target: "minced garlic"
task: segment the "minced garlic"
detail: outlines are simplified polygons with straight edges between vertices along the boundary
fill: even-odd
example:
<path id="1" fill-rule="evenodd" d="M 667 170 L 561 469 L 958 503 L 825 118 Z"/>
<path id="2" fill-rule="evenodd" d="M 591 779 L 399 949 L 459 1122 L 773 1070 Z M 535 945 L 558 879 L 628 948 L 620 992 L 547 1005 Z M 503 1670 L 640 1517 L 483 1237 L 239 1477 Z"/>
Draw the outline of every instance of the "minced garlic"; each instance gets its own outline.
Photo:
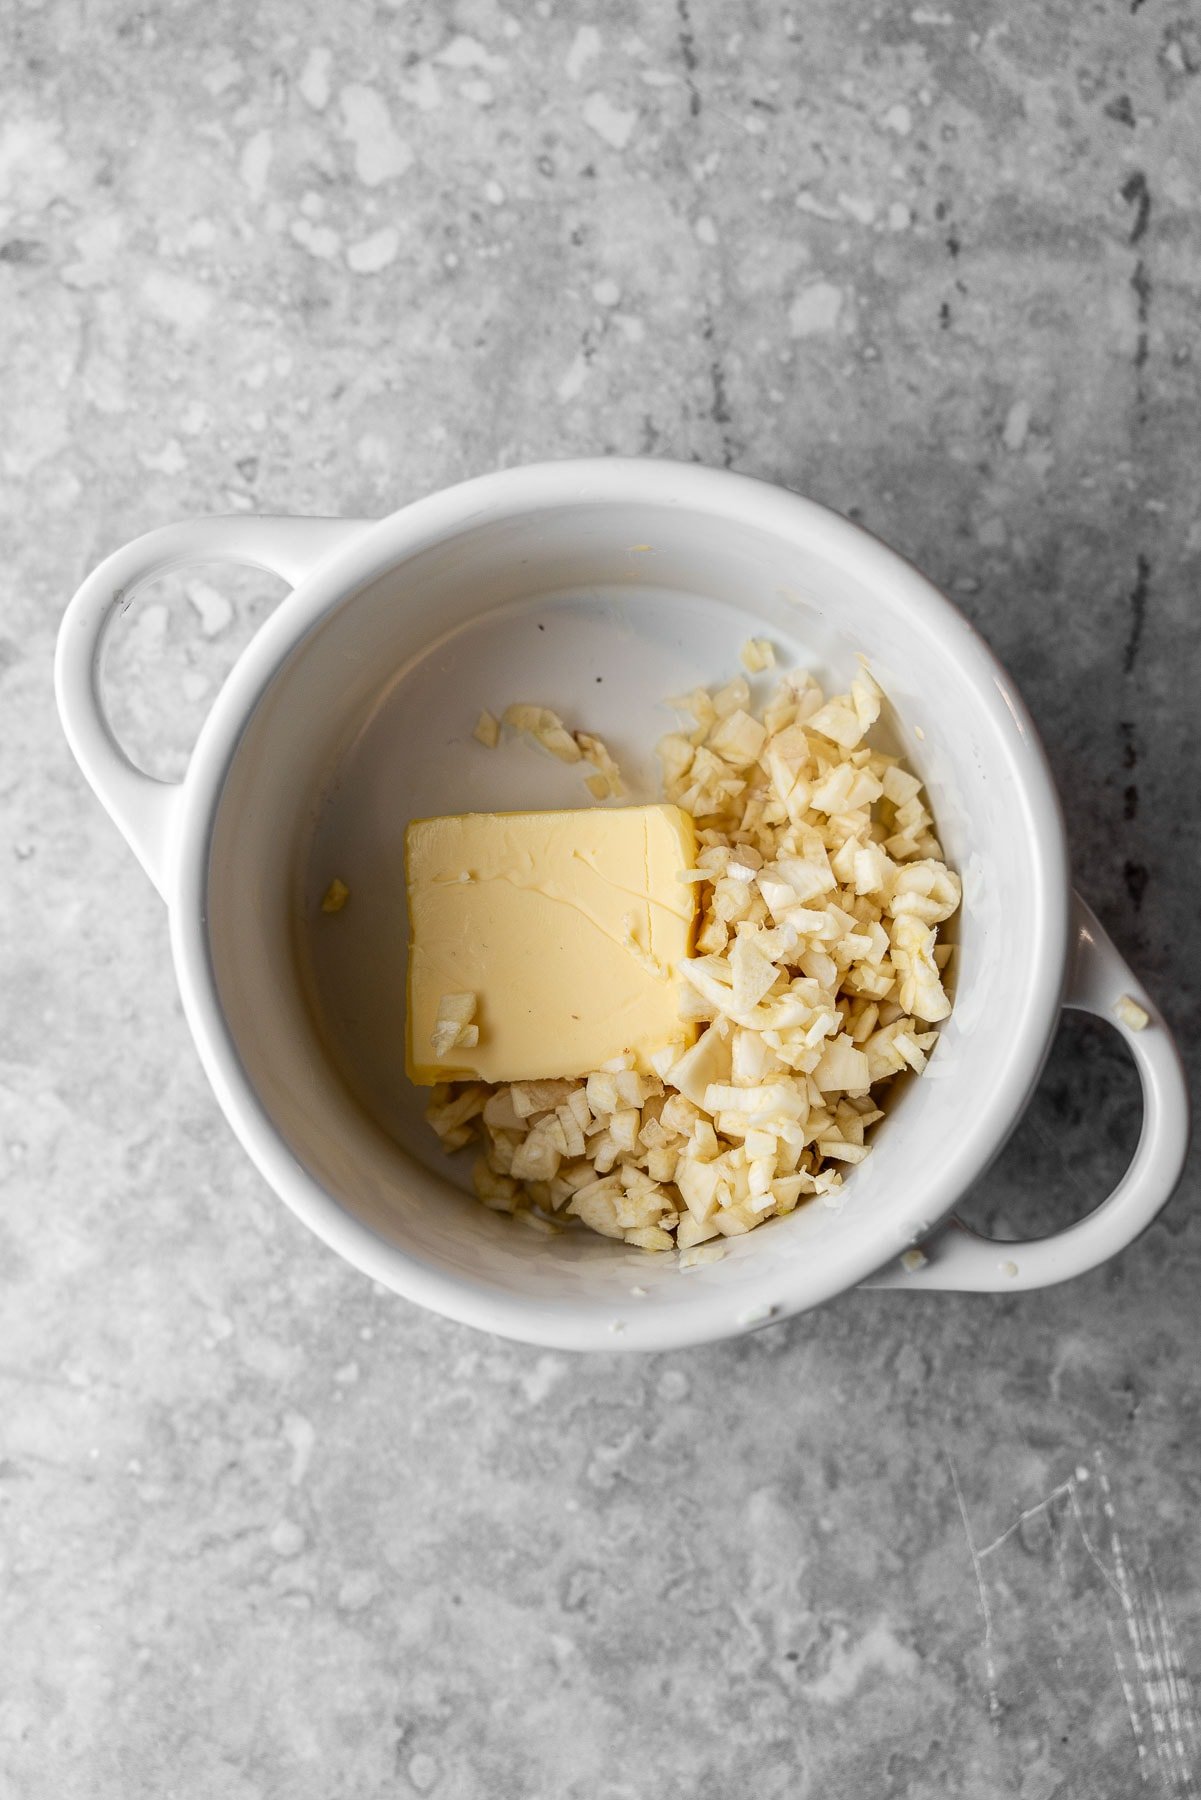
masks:
<path id="1" fill-rule="evenodd" d="M 435 1025 L 430 1037 L 430 1042 L 436 1058 L 443 1059 L 455 1048 L 474 1048 L 479 1040 L 479 1028 L 474 1022 L 478 999 L 474 993 L 448 993 L 441 997 L 437 1010 Z"/>
<path id="2" fill-rule="evenodd" d="M 1122 995 L 1114 1006 L 1114 1012 L 1120 1021 L 1133 1031 L 1141 1031 L 1146 1029 L 1150 1021 L 1149 1013 L 1129 995 Z"/>
<path id="3" fill-rule="evenodd" d="M 591 734 L 581 731 L 571 731 L 560 717 L 549 708 L 525 703 L 513 703 L 505 709 L 502 720 L 505 725 L 528 736 L 555 757 L 566 763 L 586 763 L 596 772 L 586 778 L 585 783 L 593 797 L 599 800 L 624 797 L 626 792 L 618 765 L 603 742 Z"/>
<path id="4" fill-rule="evenodd" d="M 500 724 L 493 714 L 484 709 L 480 714 L 472 735 L 486 748 L 496 748 L 500 739 Z"/>
<path id="5" fill-rule="evenodd" d="M 330 883 L 321 901 L 321 910 L 327 914 L 336 914 L 344 908 L 350 896 L 350 890 L 340 878 L 335 877 Z"/>
<path id="6" fill-rule="evenodd" d="M 761 673 L 775 666 L 775 652 L 770 640 L 750 638 L 743 644 L 740 654 L 740 661 L 748 674 Z"/>

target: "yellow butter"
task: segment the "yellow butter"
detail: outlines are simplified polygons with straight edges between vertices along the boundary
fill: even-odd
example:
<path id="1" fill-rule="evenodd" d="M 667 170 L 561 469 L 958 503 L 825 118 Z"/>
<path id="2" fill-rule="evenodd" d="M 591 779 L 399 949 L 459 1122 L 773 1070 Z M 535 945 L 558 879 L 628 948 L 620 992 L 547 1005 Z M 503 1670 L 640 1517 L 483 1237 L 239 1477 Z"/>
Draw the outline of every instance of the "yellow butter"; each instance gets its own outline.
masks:
<path id="1" fill-rule="evenodd" d="M 678 1017 L 676 968 L 692 949 L 697 890 L 678 876 L 695 863 L 696 839 L 691 819 L 678 806 L 656 806 L 508 814 L 472 814 L 414 821 L 406 832 L 406 867 L 410 924 L 407 1069 L 418 1085 L 471 1077 L 493 1082 L 587 1075 L 626 1052 L 644 1074 L 654 1051 L 693 1042 L 696 1028 Z M 440 1002 L 447 993 L 475 994 L 478 1043 L 436 1059 L 431 1044 Z"/>

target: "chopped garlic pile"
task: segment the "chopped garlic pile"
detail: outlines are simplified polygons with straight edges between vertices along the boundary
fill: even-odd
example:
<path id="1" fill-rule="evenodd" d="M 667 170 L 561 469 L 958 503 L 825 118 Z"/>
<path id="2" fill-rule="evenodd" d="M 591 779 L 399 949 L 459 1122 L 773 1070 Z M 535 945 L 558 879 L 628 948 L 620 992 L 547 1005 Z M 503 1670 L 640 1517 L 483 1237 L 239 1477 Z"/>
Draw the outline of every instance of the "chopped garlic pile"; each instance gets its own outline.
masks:
<path id="1" fill-rule="evenodd" d="M 428 1116 L 448 1152 L 482 1139 L 472 1179 L 483 1204 L 549 1231 L 566 1214 L 603 1235 L 651 1250 L 685 1249 L 743 1233 L 815 1196 L 837 1207 L 843 1169 L 867 1156 L 866 1131 L 883 1115 L 872 1090 L 907 1068 L 920 1074 L 950 1005 L 941 978 L 951 951 L 936 935 L 960 904 L 960 880 L 945 864 L 917 778 L 864 740 L 881 712 L 881 691 L 865 668 L 846 694 L 828 700 L 805 672 L 787 676 L 757 719 L 745 678 L 671 702 L 694 721 L 661 741 L 665 796 L 694 816 L 700 845 L 695 868 L 680 873 L 701 891 L 696 954 L 682 966 L 680 1014 L 705 1028 L 684 1055 L 664 1051 L 653 1076 L 640 1076 L 624 1058 L 582 1080 L 442 1085 L 433 1090 Z M 595 759 L 584 733 L 570 734 L 547 708 L 509 707 L 504 722 L 530 732 L 563 760 Z M 742 660 L 759 671 L 771 665 L 770 645 L 753 639 Z M 468 1016 L 446 1018 L 446 1030 L 473 1030 Z"/>

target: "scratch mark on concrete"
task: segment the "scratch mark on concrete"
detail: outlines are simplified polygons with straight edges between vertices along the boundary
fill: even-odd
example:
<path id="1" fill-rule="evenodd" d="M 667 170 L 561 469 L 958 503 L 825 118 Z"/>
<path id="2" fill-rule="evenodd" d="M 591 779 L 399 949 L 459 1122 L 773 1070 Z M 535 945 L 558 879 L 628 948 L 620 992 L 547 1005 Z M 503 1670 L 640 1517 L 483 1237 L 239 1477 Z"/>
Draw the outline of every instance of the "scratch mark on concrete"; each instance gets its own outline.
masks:
<path id="1" fill-rule="evenodd" d="M 1195 1755 L 1199 1722 L 1195 1696 L 1181 1658 L 1175 1632 L 1153 1572 L 1148 1573 L 1151 1603 L 1131 1577 L 1119 1528 L 1110 1483 L 1099 1451 L 1095 1459 L 1117 1591 L 1141 1695 L 1136 1697 L 1128 1681 L 1112 1632 L 1111 1639 L 1136 1742 L 1143 1781 L 1147 1781 L 1148 1732 L 1170 1793 L 1191 1800 L 1197 1795 Z"/>
<path id="2" fill-rule="evenodd" d="M 1149 326 L 1152 296 L 1152 278 L 1145 258 L 1140 253 L 1133 270 L 1130 284 L 1135 296 L 1137 325 L 1134 357 L 1139 423 L 1145 420 L 1146 402 L 1144 371 L 1149 353 Z M 1147 234 L 1152 214 L 1152 196 L 1144 172 L 1135 169 L 1127 178 L 1120 191 L 1123 199 L 1135 210 L 1127 241 L 1132 247 L 1137 246 Z"/>
<path id="3" fill-rule="evenodd" d="M 997 1675 L 993 1645 L 993 1620 L 979 1554 L 974 1544 L 964 1497 L 955 1464 L 944 1447 L 944 1454 L 951 1477 L 975 1578 L 980 1609 L 984 1625 L 984 1653 L 989 1717 L 995 1733 L 999 1735 L 1001 1710 L 997 1692 Z"/>
<path id="4" fill-rule="evenodd" d="M 720 433 L 722 467 L 731 468 L 735 460 L 736 447 L 727 428 L 731 422 L 725 368 L 720 350 L 715 341 L 715 328 L 712 315 L 707 309 L 702 322 L 702 337 L 710 351 L 709 376 L 711 393 L 709 416 Z"/>
<path id="5" fill-rule="evenodd" d="M 1124 884 L 1136 912 L 1140 911 L 1149 879 L 1149 871 L 1142 863 L 1129 859 L 1123 865 Z"/>
<path id="6" fill-rule="evenodd" d="M 1136 370 L 1141 373 L 1147 361 L 1149 352 L 1149 322 L 1152 291 L 1151 279 L 1145 260 L 1139 257 L 1131 277 L 1131 285 L 1136 297 L 1137 334 L 1134 361 Z"/>
<path id="7" fill-rule="evenodd" d="M 1136 579 L 1129 596 L 1130 624 L 1124 655 L 1124 673 L 1132 673 L 1140 650 L 1149 595 L 1152 569 L 1149 560 L 1144 554 L 1139 554 L 1136 564 Z"/>
<path id="8" fill-rule="evenodd" d="M 1012 1524 L 994 1540 L 978 1552 L 981 1561 L 996 1550 L 1018 1531 L 1029 1520 L 1043 1513 L 1058 1499 L 1073 1494 L 1076 1478 L 1072 1476 L 1052 1490 L 1042 1501 L 1024 1510 Z"/>
<path id="9" fill-rule="evenodd" d="M 685 83 L 689 93 L 690 114 L 695 117 L 700 114 L 702 102 L 696 79 L 698 64 L 689 0 L 677 0 L 676 10 L 679 21 L 678 38 L 681 56 L 685 71 Z"/>
<path id="10" fill-rule="evenodd" d="M 1133 1573 L 1118 1524 L 1113 1492 L 1100 1449 L 1092 1455 L 1108 1553 L 1103 1557 L 1089 1532 L 1079 1495 L 1091 1478 L 1088 1467 L 1080 1467 L 1038 1502 L 1024 1509 L 1010 1526 L 978 1551 L 974 1548 L 966 1508 L 955 1468 L 945 1451 L 973 1564 L 985 1629 L 985 1651 L 994 1728 L 999 1711 L 992 1654 L 992 1616 L 982 1569 L 983 1561 L 1007 1544 L 1025 1523 L 1066 1501 L 1085 1552 L 1117 1603 L 1116 1620 L 1112 1601 L 1106 1607 L 1106 1625 L 1115 1671 L 1124 1702 L 1143 1786 L 1152 1784 L 1177 1800 L 1199 1800 L 1197 1752 L 1201 1746 L 1201 1709 L 1182 1654 L 1171 1615 L 1149 1562 L 1141 1580 Z M 1059 1536 L 1055 1538 L 1061 1578 L 1066 1580 Z"/>
<path id="11" fill-rule="evenodd" d="M 1151 213 L 1151 195 L 1145 175 L 1141 170 L 1134 170 L 1128 177 L 1121 189 L 1122 198 L 1135 209 L 1135 216 L 1130 230 L 1128 242 L 1132 245 L 1137 245 L 1147 232 Z"/>
<path id="12" fill-rule="evenodd" d="M 1091 1539 L 1085 1523 L 1078 1496 L 1080 1485 L 1088 1479 L 1088 1470 L 1079 1470 L 1058 1485 L 1041 1501 L 1024 1510 L 1013 1523 L 995 1539 L 979 1551 L 981 1561 L 1001 1547 L 1029 1520 L 1047 1511 L 1060 1499 L 1066 1499 L 1083 1546 L 1086 1553 L 1106 1583 L 1115 1593 L 1119 1592 L 1113 1577 L 1104 1564 Z"/>
<path id="13" fill-rule="evenodd" d="M 1190 1677 L 1184 1667 L 1173 1622 L 1165 1604 L 1157 1579 L 1151 1570 L 1150 1578 L 1155 1604 L 1155 1623 L 1164 1672 L 1166 1711 L 1172 1734 L 1171 1749 L 1189 1793 L 1196 1794 L 1194 1758 L 1197 1746 L 1199 1720 L 1197 1702 Z"/>
<path id="14" fill-rule="evenodd" d="M 1134 724 L 1129 721 L 1122 721 L 1119 726 L 1122 749 L 1122 766 L 1128 773 L 1130 778 L 1124 790 L 1124 818 L 1130 822 L 1137 817 L 1140 799 L 1137 778 L 1134 772 L 1138 763 L 1138 751 Z"/>
<path id="15" fill-rule="evenodd" d="M 1119 728 L 1123 739 L 1123 767 L 1131 771 L 1137 766 L 1138 758 L 1134 723 L 1127 721 L 1122 721 Z"/>
<path id="16" fill-rule="evenodd" d="M 1120 1591 L 1114 1578 L 1103 1562 L 1087 1530 L 1079 1503 L 1077 1490 L 1074 1484 L 1071 1496 L 1071 1506 L 1079 1534 L 1087 1555 L 1105 1582 L 1115 1593 L 1120 1595 Z"/>
<path id="17" fill-rule="evenodd" d="M 1136 1752 L 1140 1777 L 1144 1785 L 1148 1783 L 1147 1754 L 1142 1725 L 1133 1688 L 1129 1682 L 1113 1622 L 1107 1617 L 1106 1624 L 1116 1671 L 1126 1707 Z"/>

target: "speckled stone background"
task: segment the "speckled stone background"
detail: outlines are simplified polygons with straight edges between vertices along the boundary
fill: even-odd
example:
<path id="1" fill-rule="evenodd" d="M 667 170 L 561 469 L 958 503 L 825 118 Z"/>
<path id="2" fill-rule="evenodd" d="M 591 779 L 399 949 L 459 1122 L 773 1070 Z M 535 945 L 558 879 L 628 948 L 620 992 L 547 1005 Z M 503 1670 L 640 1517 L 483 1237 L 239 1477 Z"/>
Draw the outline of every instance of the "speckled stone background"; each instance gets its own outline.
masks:
<path id="1" fill-rule="evenodd" d="M 830 1795 L 1114 1800 L 1199 1793 L 1201 1641 L 1197 1172 L 1138 1246 L 1091 1278 L 1022 1299 L 861 1294 L 733 1345 L 652 1360 L 542 1355 L 441 1324 L 376 1290 L 304 1235 L 236 1149 L 202 1077 L 174 996 L 162 908 L 70 761 L 53 715 L 50 667 L 60 608 L 96 559 L 157 521 L 212 510 L 376 514 L 467 474 L 546 455 L 635 450 L 727 465 L 789 483 L 870 524 L 953 592 L 1024 686 L 1064 790 L 1079 881 L 1196 1056 L 1201 939 L 1196 898 L 1201 531 L 1196 504 L 1201 330 L 1201 30 L 1191 0 L 985 0 L 780 6 L 769 0 L 234 5 L 6 0 L 0 102 L 0 756 L 0 1169 L 0 1793 L 19 1800 L 367 1800 L 418 1793 L 472 1800 L 826 1800 Z M 1032 1114 L 968 1214 L 1016 1234 L 1085 1212 L 1124 1164 L 1138 1126 L 1137 1086 L 1116 1036 L 1080 1023 L 1065 1031 Z M 176 774 L 223 671 L 277 596 L 270 583 L 203 569 L 141 596 L 111 657 L 112 704 L 125 738 L 156 770 Z"/>

